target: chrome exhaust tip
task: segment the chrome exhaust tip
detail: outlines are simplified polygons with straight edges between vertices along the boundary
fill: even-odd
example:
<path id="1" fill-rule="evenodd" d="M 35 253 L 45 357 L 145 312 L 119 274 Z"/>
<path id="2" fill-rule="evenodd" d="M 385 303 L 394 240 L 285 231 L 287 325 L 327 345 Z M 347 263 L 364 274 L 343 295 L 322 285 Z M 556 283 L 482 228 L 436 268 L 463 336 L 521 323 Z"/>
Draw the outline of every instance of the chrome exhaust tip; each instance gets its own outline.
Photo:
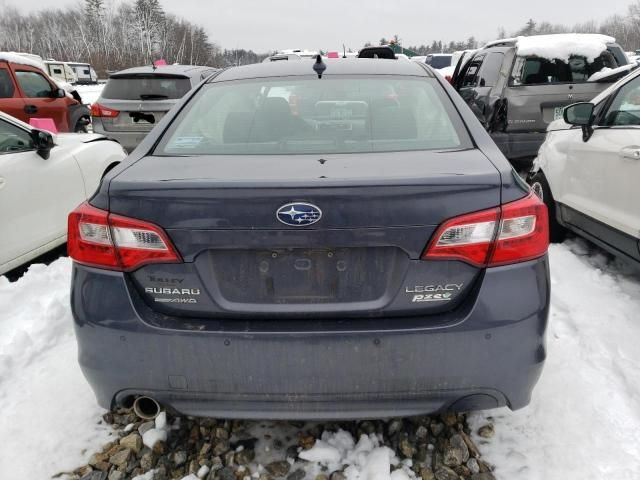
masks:
<path id="1" fill-rule="evenodd" d="M 133 409 L 135 414 L 139 417 L 146 420 L 152 420 L 156 418 L 159 414 L 161 410 L 160 404 L 154 399 L 150 397 L 146 396 L 140 396 L 135 399 L 133 405 Z"/>

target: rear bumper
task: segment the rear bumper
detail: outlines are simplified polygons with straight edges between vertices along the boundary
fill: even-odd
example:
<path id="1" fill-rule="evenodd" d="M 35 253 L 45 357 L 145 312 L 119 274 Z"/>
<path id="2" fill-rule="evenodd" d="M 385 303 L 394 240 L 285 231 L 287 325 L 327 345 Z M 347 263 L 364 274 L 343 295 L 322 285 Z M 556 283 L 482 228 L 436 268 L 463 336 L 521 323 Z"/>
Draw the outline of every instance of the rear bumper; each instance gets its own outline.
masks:
<path id="1" fill-rule="evenodd" d="M 138 132 L 116 131 L 106 130 L 100 118 L 92 117 L 93 131 L 115 140 L 119 142 L 126 151 L 131 152 L 142 142 L 149 132 Z"/>
<path id="2" fill-rule="evenodd" d="M 425 414 L 443 410 L 475 410 L 507 405 L 514 410 L 527 405 L 546 356 L 544 339 L 549 307 L 549 282 L 547 257 L 531 262 L 487 270 L 481 286 L 445 325 L 434 317 L 340 320 L 281 320 L 267 321 L 180 319 L 150 312 L 125 275 L 75 265 L 72 284 L 72 308 L 79 348 L 79 362 L 102 407 L 111 408 L 132 395 L 147 394 L 183 414 L 216 417 L 275 419 L 367 418 Z"/>

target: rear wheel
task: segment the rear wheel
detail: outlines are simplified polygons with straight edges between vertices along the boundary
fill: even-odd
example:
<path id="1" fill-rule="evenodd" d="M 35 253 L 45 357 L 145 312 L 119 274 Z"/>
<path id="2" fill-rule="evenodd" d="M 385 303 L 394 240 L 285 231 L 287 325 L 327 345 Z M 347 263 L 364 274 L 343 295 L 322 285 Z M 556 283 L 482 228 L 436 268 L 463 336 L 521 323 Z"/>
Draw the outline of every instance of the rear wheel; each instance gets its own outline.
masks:
<path id="1" fill-rule="evenodd" d="M 527 179 L 527 181 L 531 187 L 532 191 L 544 202 L 548 209 L 549 217 L 549 221 L 550 241 L 553 243 L 560 243 L 566 238 L 566 229 L 557 221 L 556 212 L 556 205 L 547 180 L 542 171 L 538 171 L 537 173 Z"/>

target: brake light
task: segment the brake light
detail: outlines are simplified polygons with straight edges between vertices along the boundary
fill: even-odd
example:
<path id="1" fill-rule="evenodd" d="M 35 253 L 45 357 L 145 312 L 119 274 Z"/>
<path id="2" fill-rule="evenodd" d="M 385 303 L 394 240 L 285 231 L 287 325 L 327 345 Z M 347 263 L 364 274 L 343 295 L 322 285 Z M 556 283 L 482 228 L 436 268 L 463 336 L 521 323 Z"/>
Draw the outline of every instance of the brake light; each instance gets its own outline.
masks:
<path id="1" fill-rule="evenodd" d="M 150 223 L 113 214 L 94 207 L 85 202 L 73 211 L 68 218 L 68 254 L 74 261 L 87 265 L 121 271 L 132 271 L 144 265 L 152 263 L 178 263 L 182 260 L 163 230 L 159 227 Z"/>
<path id="2" fill-rule="evenodd" d="M 536 195 L 531 194 L 523 199 L 494 208 L 457 217 L 447 221 L 439 227 L 422 256 L 424 260 L 438 259 L 459 260 L 481 267 L 502 265 L 516 263 L 538 258 L 547 252 L 549 243 L 548 218 L 547 208 Z"/>
<path id="3" fill-rule="evenodd" d="M 105 107 L 97 103 L 93 103 L 91 106 L 91 117 L 102 117 L 113 118 L 118 116 L 120 112 L 116 110 Z"/>

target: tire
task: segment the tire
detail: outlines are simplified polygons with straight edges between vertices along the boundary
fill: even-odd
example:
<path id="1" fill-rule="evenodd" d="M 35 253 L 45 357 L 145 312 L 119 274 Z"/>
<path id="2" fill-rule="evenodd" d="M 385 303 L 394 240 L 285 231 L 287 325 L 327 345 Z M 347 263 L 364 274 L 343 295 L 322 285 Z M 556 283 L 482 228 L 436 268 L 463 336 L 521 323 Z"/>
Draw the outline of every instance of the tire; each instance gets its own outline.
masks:
<path id="1" fill-rule="evenodd" d="M 556 204 L 549 185 L 543 172 L 539 171 L 528 178 L 527 182 L 531 187 L 532 191 L 544 202 L 548 209 L 549 219 L 549 225 L 550 241 L 553 243 L 561 243 L 566 237 L 567 230 L 557 221 L 556 212 Z"/>

